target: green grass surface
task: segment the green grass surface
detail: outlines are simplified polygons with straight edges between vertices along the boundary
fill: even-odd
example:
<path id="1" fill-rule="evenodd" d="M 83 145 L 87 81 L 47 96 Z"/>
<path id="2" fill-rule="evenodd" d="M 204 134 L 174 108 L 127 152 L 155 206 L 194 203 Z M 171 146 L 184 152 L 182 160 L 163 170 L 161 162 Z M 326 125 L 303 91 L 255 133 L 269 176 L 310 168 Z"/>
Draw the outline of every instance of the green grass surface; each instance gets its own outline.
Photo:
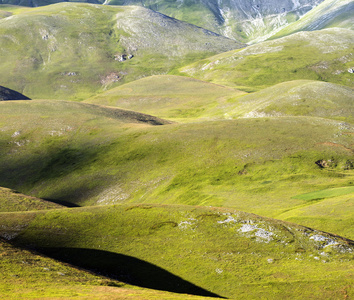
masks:
<path id="1" fill-rule="evenodd" d="M 59 208 L 63 208 L 63 206 L 47 201 L 33 197 L 30 197 L 10 190 L 5 188 L 0 187 L 0 212 L 23 211 L 42 210 Z"/>
<path id="2" fill-rule="evenodd" d="M 165 16 L 147 9 L 136 7 L 122 7 L 95 5 L 79 3 L 60 3 L 23 11 L 11 17 L 0 20 L 0 81 L 2 85 L 26 94 L 29 98 L 82 100 L 108 88 L 146 76 L 157 74 L 164 74 L 177 67 L 218 53 L 241 47 L 241 43 L 216 35 L 194 26 Z M 122 56 L 126 57 L 126 61 L 119 61 Z"/>
<path id="3" fill-rule="evenodd" d="M 0 275 L 0 288 L 1 292 L 0 299 L 91 299 L 197 299 L 201 299 L 201 297 L 184 294 L 179 294 L 138 288 L 110 278 L 95 274 L 73 266 L 50 258 L 42 255 L 37 252 L 27 250 L 22 248 L 18 248 L 0 239 Z"/>
<path id="4" fill-rule="evenodd" d="M 234 207 L 246 211 L 272 217 L 303 205 L 307 201 L 290 198 L 296 195 L 323 189 L 353 185 L 352 125 L 338 121 L 311 117 L 291 117 L 226 120 L 155 126 L 142 122 L 138 118 L 126 119 L 113 108 L 104 108 L 90 104 L 56 101 L 32 101 L 1 102 L 1 173 L 0 180 L 2 185 L 42 198 L 63 201 L 81 205 L 107 204 L 127 202 L 142 203 L 172 203 Z M 349 221 L 343 218 L 343 227 Z"/>
<path id="5" fill-rule="evenodd" d="M 293 198 L 298 199 L 309 201 L 335 197 L 338 196 L 349 194 L 353 194 L 354 192 L 354 186 L 349 186 L 351 187 L 345 187 L 332 189 L 328 189 L 305 194 L 299 195 L 294 196 Z"/>
<path id="6" fill-rule="evenodd" d="M 353 30 L 338 28 L 334 28 L 311 32 L 301 32 L 282 38 L 253 45 L 244 49 L 220 54 L 182 68 L 179 70 L 185 74 L 203 80 L 234 87 L 248 91 L 253 91 L 265 88 L 281 82 L 304 79 L 325 81 L 353 87 L 353 79 L 348 70 L 353 65 L 353 59 L 351 55 L 353 35 Z"/>
<path id="7" fill-rule="evenodd" d="M 293 115 L 294 116 L 312 116 L 335 119 L 352 123 L 353 122 L 354 110 L 353 104 L 354 100 L 354 92 L 353 88 L 347 87 L 325 82 L 304 80 L 298 80 L 281 83 L 254 93 L 249 94 L 229 101 L 235 106 L 230 105 L 227 114 L 231 118 L 240 117 L 262 118 L 261 117 Z"/>
<path id="8" fill-rule="evenodd" d="M 263 297 L 267 298 L 288 297 L 292 299 L 321 299 L 325 298 L 340 299 L 346 295 L 350 298 L 353 292 L 351 284 L 353 275 L 353 255 L 349 249 L 353 247 L 352 242 L 320 232 L 288 223 L 267 219 L 233 210 L 190 206 L 132 205 L 117 205 L 87 208 L 77 208 L 27 214 L 25 219 L 22 213 L 1 214 L 1 235 L 10 238 L 14 243 L 28 246 L 31 245 L 52 256 L 78 265 L 95 269 L 111 276 L 116 275 L 129 281 L 137 280 L 141 286 L 158 285 L 160 289 L 178 289 L 182 291 L 191 284 L 225 297 L 236 299 Z M 160 273 L 161 269 L 178 277 L 172 277 Z M 175 284 L 184 279 L 184 284 Z"/>
<path id="9" fill-rule="evenodd" d="M 168 75 L 159 75 L 141 79 L 109 90 L 85 101 L 86 102 L 119 107 L 151 114 L 164 118 L 172 119 L 180 121 L 184 120 L 186 121 L 198 119 L 225 118 L 225 115 L 233 106 L 230 100 L 245 93 L 235 89 L 213 84 L 185 77 Z"/>

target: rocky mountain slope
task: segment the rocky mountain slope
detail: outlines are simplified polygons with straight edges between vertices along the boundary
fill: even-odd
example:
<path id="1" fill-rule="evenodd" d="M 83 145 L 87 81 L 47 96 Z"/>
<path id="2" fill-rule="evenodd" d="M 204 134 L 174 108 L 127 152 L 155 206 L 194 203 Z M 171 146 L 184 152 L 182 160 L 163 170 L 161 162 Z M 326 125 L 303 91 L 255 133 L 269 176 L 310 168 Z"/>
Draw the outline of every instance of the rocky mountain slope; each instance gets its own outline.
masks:
<path id="1" fill-rule="evenodd" d="M 114 84 L 132 80 L 148 75 L 165 73 L 184 62 L 241 47 L 244 45 L 201 28 L 177 20 L 141 7 L 111 7 L 99 5 L 61 3 L 50 6 L 32 9 L 0 20 L 0 82 L 4 85 L 23 92 L 33 98 L 75 98 L 82 99 Z"/>
<path id="2" fill-rule="evenodd" d="M 304 16 L 300 19 L 281 30 L 272 37 L 272 39 L 291 34 L 296 32 L 303 31 L 309 31 L 318 30 L 326 28 L 335 27 L 343 28 L 354 29 L 354 18 L 353 14 L 354 8 L 354 2 L 350 0 L 325 0 L 319 5 L 315 8 L 310 11 Z"/>
<path id="3" fill-rule="evenodd" d="M 102 4 L 117 5 L 139 5 L 162 13 L 167 15 L 210 30 L 231 38 L 244 42 L 253 42 L 264 40 L 287 25 L 295 21 L 322 2 L 324 0 L 304 0 L 298 1 L 292 0 L 259 2 L 255 1 L 229 0 L 225 1 L 210 0 L 206 1 L 199 0 L 185 1 L 147 0 L 143 1 L 131 0 L 87 0 L 83 2 Z M 39 6 L 62 2 L 59 0 L 1 0 L 0 4 L 12 4 L 30 6 Z"/>

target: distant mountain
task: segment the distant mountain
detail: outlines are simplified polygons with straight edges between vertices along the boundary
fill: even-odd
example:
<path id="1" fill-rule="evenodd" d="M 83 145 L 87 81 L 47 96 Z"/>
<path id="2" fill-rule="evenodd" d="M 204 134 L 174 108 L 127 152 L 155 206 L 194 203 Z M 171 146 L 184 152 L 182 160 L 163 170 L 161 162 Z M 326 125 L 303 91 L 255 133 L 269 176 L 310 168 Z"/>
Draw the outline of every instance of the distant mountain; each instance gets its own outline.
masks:
<path id="1" fill-rule="evenodd" d="M 354 29 L 354 1 L 350 0 L 326 0 L 318 6 L 309 12 L 303 17 L 297 21 L 291 24 L 280 31 L 274 36 L 271 38 L 276 38 L 287 35 L 297 32 L 302 31 L 310 31 L 333 27 L 337 27 L 350 29 Z"/>
<path id="2" fill-rule="evenodd" d="M 262 1 L 226 0 L 224 1 L 216 0 L 123 0 L 85 0 L 80 2 L 115 5 L 135 5 L 142 6 L 207 29 L 231 38 L 245 42 L 255 42 L 264 40 L 287 25 L 297 20 L 309 11 L 321 3 L 324 0 L 304 0 Z M 59 0 L 0 0 L 0 4 L 12 4 L 28 6 L 39 6 L 62 2 Z"/>
<path id="3" fill-rule="evenodd" d="M 245 45 L 201 28 L 166 16 L 142 7 L 118 7 L 72 3 L 61 3 L 43 7 L 30 9 L 0 20 L 0 82 L 5 85 L 14 89 L 23 91 L 32 98 L 83 99 L 114 84 L 131 81 L 148 75 L 163 74 L 180 65 L 218 53 L 246 46 Z"/>
<path id="4" fill-rule="evenodd" d="M 0 101 L 13 100 L 27 100 L 31 99 L 23 95 L 22 94 L 10 89 L 6 88 L 2 86 L 0 86 Z"/>

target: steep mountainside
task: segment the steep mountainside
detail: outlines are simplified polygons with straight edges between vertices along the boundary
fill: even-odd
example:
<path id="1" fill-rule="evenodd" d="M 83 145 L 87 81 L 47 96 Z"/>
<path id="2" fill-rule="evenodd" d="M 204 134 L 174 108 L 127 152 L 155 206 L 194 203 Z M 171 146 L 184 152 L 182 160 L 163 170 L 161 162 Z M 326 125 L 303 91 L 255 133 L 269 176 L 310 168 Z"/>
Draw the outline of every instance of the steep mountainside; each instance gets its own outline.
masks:
<path id="1" fill-rule="evenodd" d="M 96 3 L 100 3 L 114 5 L 137 5 L 149 8 L 167 15 L 216 32 L 231 38 L 245 42 L 265 40 L 265 39 L 286 25 L 295 21 L 324 0 L 310 0 L 256 1 L 228 0 L 225 1 L 209 0 L 208 1 L 198 0 L 167 1 L 165 0 L 145 0 L 141 1 L 133 0 L 87 0 L 83 2 Z M 1 0 L 0 3 L 7 4 L 13 4 L 29 6 L 38 6 L 51 4 L 61 2 L 60 0 Z"/>
<path id="2" fill-rule="evenodd" d="M 354 2 L 351 0 L 325 0 L 325 1 L 302 17 L 302 18 L 286 27 L 273 36 L 272 39 L 291 34 L 296 32 L 303 31 L 309 31 L 318 30 L 331 27 L 338 27 L 343 28 L 354 29 Z"/>
<path id="3" fill-rule="evenodd" d="M 50 6 L 32 9 L 0 20 L 0 82 L 4 85 L 23 92 L 33 98 L 59 98 L 82 99 L 114 84 L 132 80 L 148 75 L 164 73 L 183 63 L 244 46 L 232 40 L 195 26 L 188 24 L 141 7 L 113 7 L 98 5 L 61 3 Z"/>

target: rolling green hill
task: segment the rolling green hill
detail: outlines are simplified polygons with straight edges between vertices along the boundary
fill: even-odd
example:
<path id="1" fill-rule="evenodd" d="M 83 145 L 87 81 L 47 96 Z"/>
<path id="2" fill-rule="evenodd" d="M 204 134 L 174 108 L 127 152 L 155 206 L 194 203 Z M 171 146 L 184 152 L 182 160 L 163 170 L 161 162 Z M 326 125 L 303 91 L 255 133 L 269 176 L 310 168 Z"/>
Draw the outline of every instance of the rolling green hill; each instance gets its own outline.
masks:
<path id="1" fill-rule="evenodd" d="M 112 86 L 153 74 L 164 74 L 175 67 L 197 59 L 244 46 L 239 43 L 198 27 L 188 24 L 141 7 L 119 7 L 83 4 L 60 3 L 53 5 L 31 9 L 0 20 L 0 81 L 2 85 L 23 93 L 32 98 L 41 98 L 81 100 Z"/>
<path id="2" fill-rule="evenodd" d="M 272 217 L 309 203 L 304 200 L 290 198 L 296 195 L 323 189 L 353 185 L 353 126 L 345 122 L 313 117 L 247 118 L 232 120 L 222 120 L 184 124 L 152 123 L 140 121 L 137 113 L 135 119 L 125 119 L 118 109 L 102 107 L 90 104 L 42 100 L 4 102 L 0 103 L 1 111 L 0 152 L 0 184 L 37 197 L 69 202 L 78 205 L 102 205 L 116 203 L 172 203 L 233 207 L 246 211 Z M 344 217 L 337 220 L 343 229 L 350 220 Z M 151 126 L 158 124 L 168 124 L 163 126 Z M 352 237 L 352 232 L 346 237 Z"/>
<path id="3" fill-rule="evenodd" d="M 353 60 L 352 54 L 354 34 L 352 30 L 336 28 L 317 31 L 296 33 L 286 37 L 253 45 L 241 50 L 226 52 L 192 64 L 180 69 L 181 73 L 203 80 L 215 83 L 231 86 L 248 91 L 258 90 L 282 82 L 303 79 L 325 81 L 353 87 L 353 76 L 348 70 L 352 68 Z"/>
<path id="4" fill-rule="evenodd" d="M 9 189 L 0 187 L 0 212 L 25 211 L 42 210 L 59 208 L 63 208 L 63 206 L 45 200 L 27 196 L 16 192 Z"/>
<path id="5" fill-rule="evenodd" d="M 229 99 L 245 94 L 245 93 L 238 90 L 193 79 L 186 77 L 166 75 L 158 75 L 144 78 L 109 90 L 85 101 L 86 102 L 119 107 L 156 115 L 163 118 L 183 120 L 197 119 L 209 119 L 220 115 L 224 115 L 229 109 Z"/>
<path id="6" fill-rule="evenodd" d="M 31 251 L 21 248 L 16 247 L 0 238 L 0 254 L 1 258 L 0 263 L 0 279 L 1 299 L 17 299 L 22 298 L 27 299 L 31 298 L 52 299 L 133 299 L 139 300 L 148 299 L 187 299 L 196 300 L 201 299 L 201 297 L 184 294 L 180 294 L 139 288 L 114 279 L 95 274 L 62 262 L 52 259 L 32 250 Z"/>
<path id="7" fill-rule="evenodd" d="M 339 237 L 293 224 L 268 219 L 234 210 L 208 207 L 152 205 L 115 205 L 98 207 L 66 209 L 28 214 L 24 221 L 22 213 L 1 214 L 0 223 L 0 235 L 10 238 L 13 243 L 35 247 L 40 251 L 54 257 L 101 273 L 126 283 L 155 289 L 203 295 L 217 295 L 234 299 L 273 298 L 284 297 L 294 299 L 321 299 L 325 298 L 340 299 L 353 296 L 353 242 Z"/>
<path id="8" fill-rule="evenodd" d="M 354 111 L 354 90 L 351 88 L 325 82 L 305 80 L 295 80 L 297 81 L 284 82 L 251 94 L 236 98 L 235 103 L 235 107 L 227 113 L 231 117 L 261 117 L 293 115 L 294 116 L 313 116 L 327 118 L 331 118 L 353 123 Z"/>
<path id="9" fill-rule="evenodd" d="M 293 299 L 349 299 L 354 296 L 354 138 L 353 53 L 352 2 L 345 0 L 314 0 L 252 3 L 243 1 L 176 1 L 150 0 L 141 2 L 110 0 L 93 3 L 61 3 L 33 8 L 10 4 L 34 6 L 49 4 L 51 0 L 0 0 L 0 20 L 0 101 L 0 123 L 0 299 L 38 298 L 53 299 Z M 250 43 L 246 45 L 202 28 L 164 15 L 160 12 Z M 24 96 L 16 91 L 31 97 L 32 101 L 16 100 Z M 271 40 L 253 44 L 271 36 Z"/>

